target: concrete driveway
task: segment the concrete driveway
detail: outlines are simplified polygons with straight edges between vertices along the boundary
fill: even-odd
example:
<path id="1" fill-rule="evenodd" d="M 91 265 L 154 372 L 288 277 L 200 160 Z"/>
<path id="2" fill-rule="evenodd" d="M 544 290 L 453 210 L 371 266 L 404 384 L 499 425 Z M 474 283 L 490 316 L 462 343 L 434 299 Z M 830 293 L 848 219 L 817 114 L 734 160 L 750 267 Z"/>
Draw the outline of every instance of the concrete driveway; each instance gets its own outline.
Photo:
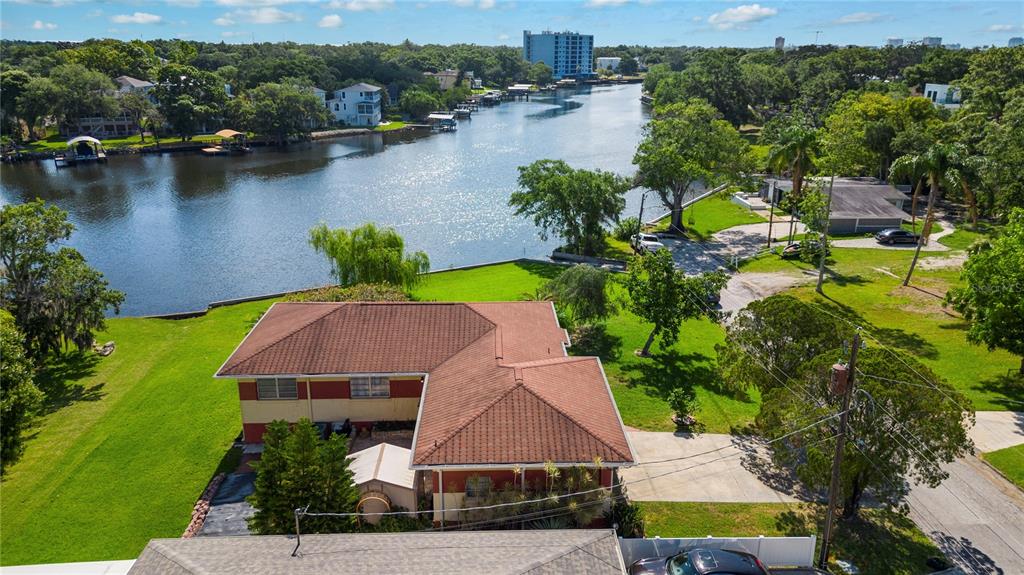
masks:
<path id="1" fill-rule="evenodd" d="M 726 434 L 678 435 L 668 432 L 630 431 L 629 437 L 638 458 L 639 465 L 621 470 L 622 480 L 627 483 L 629 499 L 643 501 L 739 502 L 760 502 L 773 503 L 798 501 L 795 497 L 767 486 L 753 473 L 744 467 L 745 455 L 758 448 L 752 443 Z M 720 448 L 725 449 L 683 460 L 660 463 L 646 463 L 691 456 Z"/>
<path id="2" fill-rule="evenodd" d="M 816 275 L 780 273 L 754 273 L 737 273 L 731 276 L 725 288 L 720 295 L 720 307 L 722 311 L 731 312 L 739 310 L 747 306 L 751 302 L 768 297 L 799 285 L 816 281 Z"/>

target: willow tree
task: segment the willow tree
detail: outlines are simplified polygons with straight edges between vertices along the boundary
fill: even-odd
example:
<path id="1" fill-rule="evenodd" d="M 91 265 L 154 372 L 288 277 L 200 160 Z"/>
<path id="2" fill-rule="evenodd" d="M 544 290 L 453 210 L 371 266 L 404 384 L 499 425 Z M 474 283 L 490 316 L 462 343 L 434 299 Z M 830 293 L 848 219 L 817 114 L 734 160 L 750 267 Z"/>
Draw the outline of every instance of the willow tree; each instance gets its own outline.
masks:
<path id="1" fill-rule="evenodd" d="M 429 270 L 429 257 L 422 251 L 406 253 L 403 238 L 392 228 L 380 228 L 371 222 L 350 230 L 341 228 L 331 229 L 323 222 L 311 228 L 309 243 L 317 252 L 325 255 L 330 263 L 332 273 L 340 285 L 347 286 L 362 283 L 383 283 L 397 285 L 408 289 L 417 283 L 421 275 Z"/>
<path id="2" fill-rule="evenodd" d="M 691 99 L 686 101 L 657 107 L 655 116 L 644 129 L 644 136 L 632 161 L 638 168 L 636 183 L 657 192 L 662 202 L 671 212 L 671 230 L 683 231 L 682 219 L 683 203 L 686 196 L 698 183 L 710 188 L 718 184 L 738 180 L 741 174 L 751 169 L 749 147 L 732 125 L 721 118 L 720 113 L 708 102 L 698 99 Z"/>

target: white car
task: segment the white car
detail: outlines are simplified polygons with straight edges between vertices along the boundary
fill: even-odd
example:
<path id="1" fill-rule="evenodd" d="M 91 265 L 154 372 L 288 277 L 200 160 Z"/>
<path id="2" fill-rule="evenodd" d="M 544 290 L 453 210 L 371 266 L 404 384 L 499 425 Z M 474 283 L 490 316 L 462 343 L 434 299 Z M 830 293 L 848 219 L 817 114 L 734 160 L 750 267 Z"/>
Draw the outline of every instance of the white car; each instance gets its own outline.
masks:
<path id="1" fill-rule="evenodd" d="M 666 248 L 656 235 L 652 234 L 640 233 L 631 237 L 630 243 L 636 253 L 653 253 Z"/>

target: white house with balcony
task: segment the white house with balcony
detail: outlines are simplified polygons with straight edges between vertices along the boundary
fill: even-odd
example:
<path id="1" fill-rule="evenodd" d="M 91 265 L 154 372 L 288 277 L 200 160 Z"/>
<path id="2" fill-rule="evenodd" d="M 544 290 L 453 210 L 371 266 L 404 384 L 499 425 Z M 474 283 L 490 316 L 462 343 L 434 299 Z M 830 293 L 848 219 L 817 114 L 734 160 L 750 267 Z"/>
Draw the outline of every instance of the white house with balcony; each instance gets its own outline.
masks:
<path id="1" fill-rule="evenodd" d="M 326 101 L 326 106 L 337 122 L 353 126 L 375 126 L 380 123 L 382 116 L 382 88 L 365 83 L 357 83 L 334 92 L 332 99 Z"/>
<path id="2" fill-rule="evenodd" d="M 960 108 L 961 104 L 960 94 L 958 89 L 947 84 L 939 84 L 925 83 L 924 95 L 936 106 L 951 109 L 956 109 Z"/>
<path id="3" fill-rule="evenodd" d="M 621 57 L 598 57 L 596 60 L 596 67 L 599 71 L 602 69 L 617 72 L 622 59 Z"/>

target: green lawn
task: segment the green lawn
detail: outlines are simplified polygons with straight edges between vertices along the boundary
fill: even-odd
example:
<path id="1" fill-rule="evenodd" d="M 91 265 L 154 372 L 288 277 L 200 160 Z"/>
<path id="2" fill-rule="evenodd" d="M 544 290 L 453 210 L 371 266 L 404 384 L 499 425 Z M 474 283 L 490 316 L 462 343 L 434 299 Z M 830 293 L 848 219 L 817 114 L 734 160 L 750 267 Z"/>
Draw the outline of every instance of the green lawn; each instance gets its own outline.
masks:
<path id="1" fill-rule="evenodd" d="M 398 130 L 404 128 L 406 125 L 406 123 L 401 121 L 391 121 L 386 124 L 381 124 L 375 127 L 374 131 L 382 132 Z"/>
<path id="2" fill-rule="evenodd" d="M 108 332 L 98 335 L 98 341 L 115 340 L 118 349 L 106 359 L 90 354 L 59 364 L 49 376 L 38 378 L 51 400 L 50 410 L 31 435 L 23 460 L 13 466 L 3 481 L 3 512 L 0 518 L 0 561 L 3 565 L 135 558 L 151 537 L 179 537 L 190 519 L 191 509 L 242 427 L 235 383 L 211 377 L 270 301 L 214 309 L 205 317 L 178 321 L 134 318 L 110 319 Z"/>
<path id="3" fill-rule="evenodd" d="M 706 432 L 725 433 L 748 424 L 757 412 L 758 396 L 738 398 L 718 393 L 715 386 L 714 345 L 725 337 L 721 327 L 707 320 L 688 321 L 683 326 L 679 342 L 669 349 L 663 349 L 656 343 L 652 349 L 655 359 L 638 359 L 632 352 L 642 347 L 651 327 L 627 311 L 621 311 L 608 321 L 608 331 L 614 352 L 603 357 L 605 368 L 625 425 L 647 430 L 672 431 L 671 411 L 664 399 L 672 388 L 688 384 L 694 385 L 701 404 L 696 416 Z M 559 272 L 563 268 L 541 263 L 513 263 L 430 275 L 413 293 L 420 300 L 517 300 L 528 294 Z M 621 299 L 626 294 L 617 286 L 616 295 Z"/>
<path id="4" fill-rule="evenodd" d="M 798 288 L 792 292 L 800 297 L 828 306 L 836 312 L 854 319 L 869 333 L 889 346 L 911 353 L 967 396 L 977 410 L 1020 410 L 1024 403 L 1024 387 L 1018 378 L 1010 375 L 1019 365 L 1019 358 L 1002 350 L 988 351 L 986 347 L 969 344 L 966 340 L 967 322 L 941 303 L 947 290 L 958 282 L 958 269 L 931 270 L 917 269 L 910 288 L 900 286 L 913 255 L 910 251 L 873 249 L 835 248 L 828 266 L 832 273 L 824 286 L 827 298 L 817 295 L 812 286 Z M 742 264 L 742 271 L 798 271 L 812 269 L 812 265 L 769 254 Z M 922 261 L 946 257 L 946 253 L 922 255 Z"/>
<path id="5" fill-rule="evenodd" d="M 820 535 L 823 529 L 823 506 L 797 503 L 718 503 L 640 502 L 644 511 L 647 537 L 704 537 L 710 535 L 718 537 L 763 536 L 804 536 L 815 534 Z M 913 575 L 933 572 L 926 565 L 927 558 L 942 555 L 931 541 L 907 518 L 899 514 L 878 509 L 862 509 L 860 518 L 849 522 L 838 521 L 830 558 L 852 561 L 861 573 Z"/>
<path id="6" fill-rule="evenodd" d="M 1016 446 L 982 454 L 982 458 L 1002 473 L 1020 488 L 1024 491 L 1024 444 Z"/>
<path id="7" fill-rule="evenodd" d="M 765 218 L 750 210 L 732 202 L 728 196 L 715 195 L 697 202 L 685 210 L 683 214 L 683 224 L 686 229 L 687 235 L 696 240 L 707 240 L 716 232 L 738 225 L 766 222 Z M 669 221 L 667 217 L 660 222 L 656 229 L 660 231 L 668 229 Z M 692 217 L 693 223 L 689 223 Z"/>
<path id="8" fill-rule="evenodd" d="M 102 139 L 103 146 L 107 149 L 126 147 L 136 148 L 153 145 L 157 142 L 153 137 L 148 137 L 143 144 L 139 134 L 130 136 Z M 68 137 L 55 134 L 27 145 L 26 149 L 30 151 L 55 151 L 60 152 L 66 150 Z M 197 135 L 192 138 L 191 142 L 219 142 L 221 138 L 215 135 Z M 160 143 L 165 145 L 179 143 L 181 138 L 170 137 L 160 138 Z"/>

